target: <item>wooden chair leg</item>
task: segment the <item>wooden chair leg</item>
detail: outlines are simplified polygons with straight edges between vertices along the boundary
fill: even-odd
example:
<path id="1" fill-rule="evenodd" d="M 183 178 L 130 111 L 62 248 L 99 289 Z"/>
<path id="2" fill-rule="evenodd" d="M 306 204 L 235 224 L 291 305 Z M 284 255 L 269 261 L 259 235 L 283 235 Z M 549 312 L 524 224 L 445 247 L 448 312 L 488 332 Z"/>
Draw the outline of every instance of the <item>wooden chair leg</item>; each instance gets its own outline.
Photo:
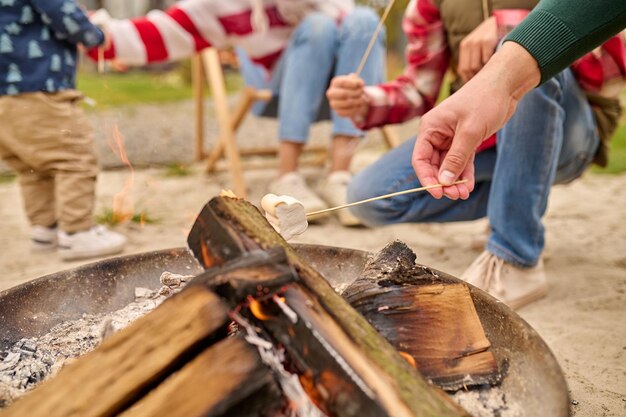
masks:
<path id="1" fill-rule="evenodd" d="M 202 59 L 205 66 L 206 75 L 212 92 L 220 133 L 220 142 L 224 149 L 229 162 L 233 190 L 239 197 L 245 197 L 247 192 L 241 162 L 239 151 L 236 141 L 229 110 L 228 101 L 221 65 L 217 51 L 212 47 L 202 52 Z"/>
<path id="2" fill-rule="evenodd" d="M 199 55 L 193 56 L 191 61 L 192 67 L 192 87 L 194 103 L 195 135 L 195 157 L 196 161 L 200 161 L 205 158 L 204 143 L 204 87 L 205 85 L 202 61 Z"/>
<path id="3" fill-rule="evenodd" d="M 251 87 L 247 87 L 242 91 L 241 96 L 235 109 L 231 121 L 231 128 L 234 134 L 236 133 L 242 123 L 253 105 L 257 101 L 267 101 L 271 99 L 271 91 L 261 90 L 257 90 Z M 206 169 L 207 173 L 215 172 L 217 163 L 222 156 L 224 149 L 219 141 L 208 157 Z M 258 154 L 255 152 L 247 152 L 249 154 L 254 155 Z M 240 150 L 239 154 L 242 155 L 246 152 Z M 274 149 L 274 154 L 277 152 Z"/>
<path id="4" fill-rule="evenodd" d="M 386 142 L 389 146 L 390 148 L 394 148 L 400 145 L 402 142 L 393 127 L 389 126 L 384 126 L 381 130 L 384 138 Z"/>

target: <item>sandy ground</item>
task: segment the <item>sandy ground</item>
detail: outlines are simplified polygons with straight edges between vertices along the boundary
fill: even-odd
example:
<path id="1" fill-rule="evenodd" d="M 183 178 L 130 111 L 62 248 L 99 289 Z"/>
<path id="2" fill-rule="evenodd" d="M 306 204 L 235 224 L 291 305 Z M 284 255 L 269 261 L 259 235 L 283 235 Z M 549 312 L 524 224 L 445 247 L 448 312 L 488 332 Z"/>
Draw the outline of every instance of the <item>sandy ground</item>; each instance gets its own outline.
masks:
<path id="1" fill-rule="evenodd" d="M 521 310 L 519 314 L 536 329 L 552 349 L 564 370 L 571 391 L 573 415 L 579 417 L 626 416 L 626 233 L 624 217 L 626 203 L 626 176 L 588 175 L 573 184 L 554 188 L 545 224 L 547 228 L 546 266 L 549 278 L 550 292 L 547 298 Z M 141 226 L 131 224 L 116 227 L 130 238 L 125 254 L 184 246 L 186 235 L 196 215 L 206 201 L 228 185 L 226 174 L 207 176 L 197 164 L 191 176 L 173 178 L 164 176 L 164 169 L 154 168 L 135 171 L 131 195 L 127 201 L 132 202 L 136 211 L 145 211 L 158 223 Z M 419 262 L 458 276 L 481 251 L 475 245 L 485 235 L 486 221 L 451 224 L 400 225 L 373 230 L 342 228 L 334 218 L 322 225 L 315 226 L 293 241 L 338 246 L 375 251 L 394 239 L 401 239 L 417 252 Z M 28 227 L 21 205 L 18 184 L 14 182 L 0 185 L 0 291 L 46 274 L 71 268 L 80 264 L 63 262 L 53 255 L 31 254 L 29 250 Z M 128 170 L 106 170 L 101 175 L 98 188 L 98 211 L 111 207 L 113 196 L 122 189 L 131 176 Z M 251 170 L 246 173 L 252 202 L 258 203 L 273 175 L 272 169 Z M 309 168 L 304 171 L 311 182 L 315 183 L 322 173 L 321 169 Z"/>

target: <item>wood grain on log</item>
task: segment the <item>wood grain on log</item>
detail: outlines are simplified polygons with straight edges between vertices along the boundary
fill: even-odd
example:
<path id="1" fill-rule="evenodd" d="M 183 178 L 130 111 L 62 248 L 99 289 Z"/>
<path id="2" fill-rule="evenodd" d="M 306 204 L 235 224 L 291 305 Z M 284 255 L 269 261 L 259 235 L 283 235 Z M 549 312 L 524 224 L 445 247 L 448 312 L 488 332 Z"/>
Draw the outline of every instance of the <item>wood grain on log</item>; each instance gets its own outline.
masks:
<path id="1" fill-rule="evenodd" d="M 452 283 L 440 279 L 430 270 L 415 264 L 416 255 L 400 241 L 390 244 L 369 261 L 360 277 L 344 291 L 343 297 L 377 329 L 397 349 L 412 356 L 420 373 L 438 385 L 452 391 L 472 385 L 494 384 L 499 382 L 500 375 L 496 359 L 490 350 L 491 344 L 485 334 L 467 285 L 461 282 Z"/>
<path id="2" fill-rule="evenodd" d="M 2 417 L 104 417 L 113 416 L 124 410 L 205 347 L 211 344 L 213 337 L 223 337 L 228 320 L 226 308 L 218 297 L 205 288 L 197 287 L 167 300 L 151 313 L 139 319 L 130 326 L 107 339 L 95 350 L 62 369 L 56 377 L 45 382 L 1 413 Z"/>
<path id="3" fill-rule="evenodd" d="M 208 417 L 233 416 L 244 417 L 271 416 L 284 406 L 283 396 L 268 367 L 263 364 L 257 350 L 239 336 L 226 339 L 208 348 L 180 370 L 167 379 L 119 417 Z"/>

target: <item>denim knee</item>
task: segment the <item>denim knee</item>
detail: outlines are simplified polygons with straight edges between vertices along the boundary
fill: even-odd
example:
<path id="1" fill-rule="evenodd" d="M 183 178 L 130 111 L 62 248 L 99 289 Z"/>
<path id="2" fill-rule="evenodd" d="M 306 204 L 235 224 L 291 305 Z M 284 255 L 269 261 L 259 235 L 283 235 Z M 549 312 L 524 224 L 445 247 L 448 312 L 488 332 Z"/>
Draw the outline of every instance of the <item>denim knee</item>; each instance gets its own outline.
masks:
<path id="1" fill-rule="evenodd" d="M 347 37 L 363 36 L 364 37 L 370 38 L 377 26 L 380 18 L 371 8 L 365 7 L 356 7 L 352 12 L 345 17 L 339 29 L 340 33 L 339 35 L 340 39 L 344 39 Z M 379 36 L 380 39 L 384 39 L 384 27 Z"/>
<path id="2" fill-rule="evenodd" d="M 295 34 L 294 41 L 296 44 L 307 43 L 316 48 L 323 48 L 320 50 L 328 50 L 333 52 L 337 37 L 337 29 L 335 21 L 326 14 L 319 12 L 315 12 L 306 16 L 298 26 Z"/>
<path id="3" fill-rule="evenodd" d="M 398 222 L 398 211 L 393 209 L 390 205 L 390 200 L 379 200 L 349 208 L 349 210 L 367 226 L 373 227 L 396 223 Z M 367 185 L 368 181 L 364 181 L 357 174 L 350 183 L 347 192 L 347 202 L 351 203 L 371 198 L 375 196 Z"/>

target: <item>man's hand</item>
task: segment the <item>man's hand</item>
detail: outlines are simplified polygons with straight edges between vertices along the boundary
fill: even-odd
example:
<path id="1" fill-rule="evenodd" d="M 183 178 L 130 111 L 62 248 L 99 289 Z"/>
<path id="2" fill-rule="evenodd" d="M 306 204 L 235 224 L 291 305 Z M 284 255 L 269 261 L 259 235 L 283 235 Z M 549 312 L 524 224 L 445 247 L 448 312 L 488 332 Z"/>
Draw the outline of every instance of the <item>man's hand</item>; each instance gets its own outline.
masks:
<path id="1" fill-rule="evenodd" d="M 524 48 L 513 42 L 506 42 L 483 69 L 457 92 L 422 117 L 412 159 L 412 163 L 418 178 L 423 186 L 434 185 L 440 183 L 448 186 L 428 190 L 436 198 L 440 198 L 444 195 L 452 199 L 466 199 L 474 187 L 474 173 L 473 160 L 476 147 L 486 138 L 500 129 L 512 115 L 520 98 L 540 82 L 540 72 L 536 61 Z M 458 179 L 466 179 L 468 183 L 449 186 Z"/>
<path id="2" fill-rule="evenodd" d="M 495 17 L 491 16 L 477 27 L 460 42 L 459 62 L 457 72 L 465 83 L 476 75 L 488 61 L 495 52 L 498 42 L 498 30 Z"/>
<path id="3" fill-rule="evenodd" d="M 365 94 L 364 89 L 365 84 L 363 80 L 358 78 L 353 74 L 343 76 L 338 76 L 333 78 L 326 93 L 331 108 L 340 116 L 355 119 L 360 119 L 366 116 L 369 109 L 369 103 Z"/>

